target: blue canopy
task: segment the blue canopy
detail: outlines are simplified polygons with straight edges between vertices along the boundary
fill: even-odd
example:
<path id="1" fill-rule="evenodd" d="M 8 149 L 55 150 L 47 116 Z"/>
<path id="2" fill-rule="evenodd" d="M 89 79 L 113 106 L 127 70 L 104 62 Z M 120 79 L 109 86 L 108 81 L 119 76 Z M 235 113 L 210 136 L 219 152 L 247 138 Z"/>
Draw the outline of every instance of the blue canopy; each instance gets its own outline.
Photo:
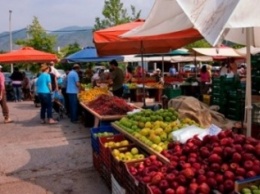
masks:
<path id="1" fill-rule="evenodd" d="M 85 48 L 64 58 L 67 62 L 71 63 L 88 62 L 98 62 L 111 61 L 113 59 L 120 61 L 123 61 L 124 59 L 124 57 L 120 55 L 114 56 L 99 57 L 97 53 L 97 51 L 95 47 L 85 47 Z"/>

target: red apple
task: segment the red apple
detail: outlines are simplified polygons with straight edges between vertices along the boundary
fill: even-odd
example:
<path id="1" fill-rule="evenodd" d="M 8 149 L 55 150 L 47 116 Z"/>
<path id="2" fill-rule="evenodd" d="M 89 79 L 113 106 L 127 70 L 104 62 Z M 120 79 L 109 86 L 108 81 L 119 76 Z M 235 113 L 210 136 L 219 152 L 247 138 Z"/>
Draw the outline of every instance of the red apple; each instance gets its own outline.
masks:
<path id="1" fill-rule="evenodd" d="M 177 188 L 175 193 L 178 194 L 186 194 L 186 188 L 182 186 L 178 186 L 178 188 Z"/>
<path id="2" fill-rule="evenodd" d="M 207 158 L 210 154 L 210 153 L 207 147 L 201 147 L 200 149 L 200 153 L 202 157 Z"/>
<path id="3" fill-rule="evenodd" d="M 203 169 L 199 169 L 198 172 L 199 175 L 204 175 L 205 174 L 205 170 Z"/>
<path id="4" fill-rule="evenodd" d="M 253 145 L 249 144 L 244 144 L 243 149 L 244 147 L 244 150 L 248 153 L 253 153 L 255 151 L 255 147 Z"/>
<path id="5" fill-rule="evenodd" d="M 246 170 L 244 168 L 238 167 L 235 172 L 237 174 L 235 175 L 241 176 L 245 176 L 246 172 Z"/>
<path id="6" fill-rule="evenodd" d="M 238 163 L 240 162 L 242 158 L 241 154 L 240 154 L 236 152 L 236 153 L 233 154 L 232 159 L 233 162 Z"/>
<path id="7" fill-rule="evenodd" d="M 232 169 L 234 171 L 239 165 L 236 163 L 231 163 L 230 165 L 230 169 Z"/>
<path id="8" fill-rule="evenodd" d="M 150 155 L 149 158 L 151 161 L 156 161 L 157 160 L 157 156 L 155 155 Z"/>
<path id="9" fill-rule="evenodd" d="M 229 171 L 225 171 L 224 173 L 224 177 L 227 179 L 234 180 L 235 176 L 233 172 L 228 170 Z"/>
<path id="10" fill-rule="evenodd" d="M 210 155 L 208 159 L 209 162 L 212 163 L 221 163 L 221 159 L 222 160 L 220 156 L 214 153 L 215 154 Z"/>
<path id="11" fill-rule="evenodd" d="M 210 169 L 215 172 L 218 172 L 220 169 L 220 165 L 217 163 L 213 163 L 210 165 Z"/>
<path id="12" fill-rule="evenodd" d="M 219 155 L 222 154 L 223 150 L 222 147 L 213 147 L 213 148 L 212 152 Z"/>
<path id="13" fill-rule="evenodd" d="M 235 134 L 234 137 L 234 143 L 237 144 L 244 144 L 245 140 L 245 135 L 239 134 Z"/>
<path id="14" fill-rule="evenodd" d="M 201 169 L 201 164 L 197 162 L 196 162 L 192 164 L 192 167 L 197 170 Z"/>
<path id="15" fill-rule="evenodd" d="M 252 167 L 252 171 L 253 171 L 258 175 L 260 175 L 260 165 L 255 165 Z"/>
<path id="16" fill-rule="evenodd" d="M 215 178 L 218 184 L 221 183 L 223 183 L 224 177 L 222 174 L 216 174 Z"/>
<path id="17" fill-rule="evenodd" d="M 207 178 L 210 177 L 215 177 L 215 173 L 212 171 L 208 171 L 207 173 L 206 171 Z"/>
<path id="18" fill-rule="evenodd" d="M 247 137 L 246 139 L 246 143 L 251 144 L 254 148 L 259 142 L 260 141 L 252 137 Z"/>
<path id="19" fill-rule="evenodd" d="M 174 173 L 168 173 L 167 175 L 166 173 L 166 178 L 169 182 L 174 181 L 176 177 Z"/>
<path id="20" fill-rule="evenodd" d="M 186 181 L 186 177 L 184 175 L 180 174 L 177 179 L 177 181 L 178 181 L 180 185 L 185 185 L 187 180 Z"/>
<path id="21" fill-rule="evenodd" d="M 193 178 L 195 174 L 193 170 L 191 168 L 187 168 L 183 170 L 182 173 L 187 179 L 192 179 Z"/>
<path id="22" fill-rule="evenodd" d="M 248 171 L 246 174 L 247 179 L 248 178 L 255 177 L 257 174 L 253 171 Z"/>
<path id="23" fill-rule="evenodd" d="M 241 153 L 243 149 L 241 145 L 239 144 L 234 144 L 233 147 L 236 151 L 237 152 Z"/>
<path id="24" fill-rule="evenodd" d="M 175 190 L 171 189 L 173 188 L 168 188 L 167 190 L 166 188 L 165 194 L 175 194 Z"/>
<path id="25" fill-rule="evenodd" d="M 228 192 L 235 190 L 234 189 L 234 181 L 229 179 L 227 179 L 226 181 L 225 179 L 224 186 L 224 190 Z"/>
<path id="26" fill-rule="evenodd" d="M 163 191 L 167 189 L 168 187 L 169 189 L 169 185 L 167 180 L 164 179 L 160 181 L 159 186 L 160 190 L 164 190 Z"/>
<path id="27" fill-rule="evenodd" d="M 205 194 L 206 194 L 210 193 L 210 189 L 209 185 L 205 183 L 201 183 L 198 188 L 198 193 Z"/>
<path id="28" fill-rule="evenodd" d="M 211 188 L 215 188 L 217 185 L 217 180 L 216 182 L 215 178 L 211 177 L 207 179 L 207 183 Z"/>
<path id="29" fill-rule="evenodd" d="M 144 161 L 144 163 L 146 166 L 150 166 L 151 164 L 151 160 L 148 158 L 147 157 Z"/>
<path id="30" fill-rule="evenodd" d="M 258 143 L 255 147 L 255 152 L 258 157 L 260 157 L 260 143 Z"/>
<path id="31" fill-rule="evenodd" d="M 142 179 L 142 181 L 146 183 L 150 183 L 151 181 L 151 176 L 144 176 Z"/>
<path id="32" fill-rule="evenodd" d="M 244 177 L 242 176 L 236 176 L 235 179 L 236 180 L 240 181 L 238 180 L 244 180 Z"/>
<path id="33" fill-rule="evenodd" d="M 189 188 L 190 190 L 197 191 L 198 187 L 198 184 L 196 183 L 190 183 Z"/>
<path id="34" fill-rule="evenodd" d="M 246 160 L 244 163 L 244 168 L 247 170 L 251 170 L 254 164 L 251 160 Z"/>
<path id="35" fill-rule="evenodd" d="M 197 158 L 193 157 L 189 157 L 188 160 L 189 163 L 193 163 L 197 162 Z"/>
<path id="36" fill-rule="evenodd" d="M 189 158 L 192 157 L 193 158 L 197 158 L 198 155 L 197 154 L 192 152 L 192 153 L 189 154 Z"/>
<path id="37" fill-rule="evenodd" d="M 197 178 L 197 182 L 198 184 L 202 184 L 202 183 L 206 182 L 207 179 L 206 176 L 202 175 L 199 175 Z"/>

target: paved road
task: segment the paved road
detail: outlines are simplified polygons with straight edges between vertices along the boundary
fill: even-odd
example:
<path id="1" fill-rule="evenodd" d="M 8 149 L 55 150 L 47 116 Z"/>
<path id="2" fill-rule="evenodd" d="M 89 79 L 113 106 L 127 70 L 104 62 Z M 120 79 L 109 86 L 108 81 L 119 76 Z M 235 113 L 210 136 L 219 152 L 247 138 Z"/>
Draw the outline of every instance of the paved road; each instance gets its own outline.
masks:
<path id="1" fill-rule="evenodd" d="M 92 162 L 92 154 L 89 129 L 85 128 L 82 124 L 73 124 L 69 122 L 67 118 L 62 119 L 57 125 L 40 124 L 39 113 L 39 108 L 35 108 L 32 102 L 18 102 L 20 103 L 8 102 L 11 117 L 15 122 L 11 124 L 4 124 L 1 116 L 0 125 L 0 193 L 3 194 L 105 194 L 110 193 L 101 179 L 93 167 Z"/>

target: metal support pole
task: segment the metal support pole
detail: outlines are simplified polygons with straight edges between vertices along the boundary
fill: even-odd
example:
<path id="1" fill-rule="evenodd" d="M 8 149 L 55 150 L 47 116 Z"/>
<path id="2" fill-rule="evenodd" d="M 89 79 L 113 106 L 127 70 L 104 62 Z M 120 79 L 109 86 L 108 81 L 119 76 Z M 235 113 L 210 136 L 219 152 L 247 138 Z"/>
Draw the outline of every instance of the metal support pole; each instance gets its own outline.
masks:
<path id="1" fill-rule="evenodd" d="M 12 40 L 12 24 L 11 26 L 12 22 L 12 10 L 9 10 L 9 37 L 10 49 L 10 53 L 12 50 L 12 43 L 13 45 Z M 13 65 L 11 62 L 11 73 L 13 73 Z"/>

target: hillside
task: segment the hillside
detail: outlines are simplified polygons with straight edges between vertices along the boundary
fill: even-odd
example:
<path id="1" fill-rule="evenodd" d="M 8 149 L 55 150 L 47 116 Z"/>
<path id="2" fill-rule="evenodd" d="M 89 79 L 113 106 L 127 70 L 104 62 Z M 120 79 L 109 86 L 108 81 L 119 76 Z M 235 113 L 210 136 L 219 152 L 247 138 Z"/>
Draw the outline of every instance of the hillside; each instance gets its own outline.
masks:
<path id="1" fill-rule="evenodd" d="M 87 27 L 69 26 L 71 27 L 67 27 L 50 32 L 50 34 L 57 36 L 57 43 L 55 46 L 55 50 L 57 50 L 59 46 L 61 48 L 69 44 L 73 44 L 73 43 L 77 42 L 82 48 L 86 46 L 92 46 L 94 45 L 92 39 L 93 39 L 91 27 Z M 9 32 L 3 32 L 1 33 L 0 34 L 0 51 L 9 51 L 10 47 L 9 34 Z M 26 28 L 23 29 L 18 30 L 12 32 L 13 45 L 13 49 L 15 49 L 19 48 L 19 46 L 14 44 L 16 40 L 21 39 L 27 39 Z"/>

